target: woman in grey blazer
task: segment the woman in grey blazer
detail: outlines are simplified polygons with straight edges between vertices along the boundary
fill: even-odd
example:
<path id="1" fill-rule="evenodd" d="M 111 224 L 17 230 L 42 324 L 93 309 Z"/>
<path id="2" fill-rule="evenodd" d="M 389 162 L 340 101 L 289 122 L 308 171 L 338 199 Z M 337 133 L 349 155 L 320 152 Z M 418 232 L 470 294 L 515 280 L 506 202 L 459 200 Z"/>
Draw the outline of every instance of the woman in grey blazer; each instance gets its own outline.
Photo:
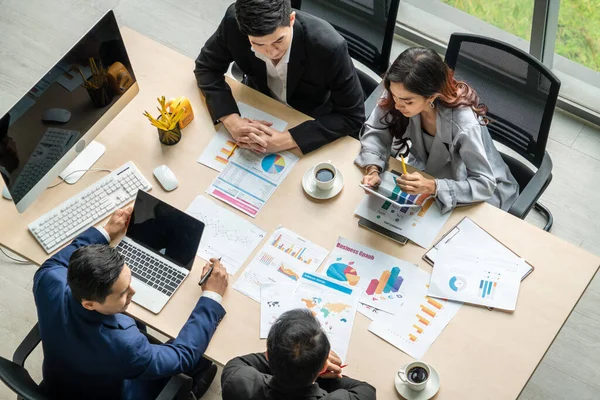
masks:
<path id="1" fill-rule="evenodd" d="M 375 187 L 381 182 L 379 174 L 386 169 L 389 157 L 409 152 L 408 163 L 434 177 L 430 179 L 417 172 L 402 175 L 396 182 L 403 191 L 410 194 L 430 194 L 436 197 L 440 209 L 445 213 L 457 206 L 485 201 L 504 210 L 509 209 L 518 196 L 519 186 L 494 145 L 486 126 L 488 121 L 485 117 L 488 108 L 480 103 L 477 93 L 465 83 L 456 81 L 453 76 L 453 72 L 433 50 L 424 48 L 410 48 L 399 55 L 387 72 L 384 81 L 386 92 L 365 123 L 360 137 L 361 151 L 354 162 L 365 169 L 364 183 Z M 409 150 L 408 139 L 412 144 Z"/>

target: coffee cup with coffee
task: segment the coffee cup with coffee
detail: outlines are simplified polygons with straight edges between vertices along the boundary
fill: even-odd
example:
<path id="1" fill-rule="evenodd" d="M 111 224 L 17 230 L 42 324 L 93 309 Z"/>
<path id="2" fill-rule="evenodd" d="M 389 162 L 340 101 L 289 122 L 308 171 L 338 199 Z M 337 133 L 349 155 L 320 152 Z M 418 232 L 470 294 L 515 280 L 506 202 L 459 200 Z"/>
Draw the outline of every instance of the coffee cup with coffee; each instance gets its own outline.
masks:
<path id="1" fill-rule="evenodd" d="M 316 185 L 319 189 L 324 191 L 329 190 L 334 186 L 337 171 L 335 167 L 332 163 L 328 161 L 329 162 L 322 162 L 316 165 L 313 169 L 313 175 Z"/>
<path id="2" fill-rule="evenodd" d="M 429 366 L 424 363 L 419 361 L 415 361 L 408 364 L 399 370 L 397 374 L 401 381 L 405 384 L 411 389 L 415 391 L 420 391 L 424 390 L 429 380 L 431 374 L 431 370 Z"/>

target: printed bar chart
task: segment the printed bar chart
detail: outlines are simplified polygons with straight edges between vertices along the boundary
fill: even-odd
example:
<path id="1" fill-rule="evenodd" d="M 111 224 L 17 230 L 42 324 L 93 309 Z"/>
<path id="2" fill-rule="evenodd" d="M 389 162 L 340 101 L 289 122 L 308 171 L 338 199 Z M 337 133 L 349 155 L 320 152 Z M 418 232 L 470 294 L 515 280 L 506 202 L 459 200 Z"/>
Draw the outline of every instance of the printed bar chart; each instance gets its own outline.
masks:
<path id="1" fill-rule="evenodd" d="M 400 267 L 394 267 L 390 270 L 383 271 L 379 279 L 372 279 L 367 288 L 365 292 L 369 295 L 387 293 L 396 293 L 400 288 L 404 279 L 400 274 Z"/>
<path id="2" fill-rule="evenodd" d="M 443 308 L 443 305 L 438 302 L 435 300 L 429 297 L 426 297 L 428 303 L 439 310 Z"/>
<path id="3" fill-rule="evenodd" d="M 280 234 L 275 240 L 271 242 L 271 245 L 281 251 L 303 262 L 308 265 L 314 260 L 312 258 L 308 258 L 302 257 L 307 249 L 306 247 L 300 247 L 294 250 L 295 244 L 293 243 L 290 245 L 286 246 L 286 244 L 282 242 L 282 235 Z"/>
<path id="4" fill-rule="evenodd" d="M 272 261 L 273 261 L 274 257 L 266 253 L 262 253 L 261 257 L 259 259 L 260 262 L 265 265 L 269 266 Z"/>
<path id="5" fill-rule="evenodd" d="M 417 338 L 417 337 L 411 334 L 409 334 L 409 338 L 412 342 L 416 342 Z"/>
<path id="6" fill-rule="evenodd" d="M 415 324 L 413 324 L 413 326 L 417 331 L 419 334 L 423 333 L 424 330 L 422 328 Z"/>
<path id="7" fill-rule="evenodd" d="M 220 150 L 220 154 L 215 156 L 215 160 L 223 164 L 228 164 L 228 158 L 231 154 L 235 145 L 235 143 L 229 140 L 225 143 L 225 144 Z"/>
<path id="8" fill-rule="evenodd" d="M 426 214 L 428 210 L 434 202 L 434 200 L 433 198 L 429 198 L 424 204 L 421 209 L 418 213 L 417 215 L 420 217 L 422 217 Z"/>
<path id="9" fill-rule="evenodd" d="M 494 282 L 485 280 L 481 280 L 480 282 L 479 289 L 479 293 L 481 297 L 485 299 L 489 298 L 493 298 L 493 295 L 498 282 Z"/>
<path id="10" fill-rule="evenodd" d="M 419 322 L 426 326 L 428 326 L 430 322 L 428 321 L 430 320 L 425 319 L 425 318 L 418 314 L 416 314 L 417 318 L 418 318 Z"/>

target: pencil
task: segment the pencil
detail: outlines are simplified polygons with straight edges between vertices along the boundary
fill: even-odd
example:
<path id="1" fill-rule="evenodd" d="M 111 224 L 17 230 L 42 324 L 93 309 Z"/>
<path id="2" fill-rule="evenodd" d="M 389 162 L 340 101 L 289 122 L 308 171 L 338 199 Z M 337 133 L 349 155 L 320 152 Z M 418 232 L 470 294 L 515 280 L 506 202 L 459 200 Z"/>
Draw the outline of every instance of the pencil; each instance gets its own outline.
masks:
<path id="1" fill-rule="evenodd" d="M 403 173 L 406 174 L 407 174 L 406 166 L 405 161 L 403 156 L 401 154 L 401 158 Z"/>
<path id="2" fill-rule="evenodd" d="M 238 147 L 237 142 L 233 147 L 231 151 L 227 157 L 227 161 L 228 160 L 231 158 L 235 151 Z"/>

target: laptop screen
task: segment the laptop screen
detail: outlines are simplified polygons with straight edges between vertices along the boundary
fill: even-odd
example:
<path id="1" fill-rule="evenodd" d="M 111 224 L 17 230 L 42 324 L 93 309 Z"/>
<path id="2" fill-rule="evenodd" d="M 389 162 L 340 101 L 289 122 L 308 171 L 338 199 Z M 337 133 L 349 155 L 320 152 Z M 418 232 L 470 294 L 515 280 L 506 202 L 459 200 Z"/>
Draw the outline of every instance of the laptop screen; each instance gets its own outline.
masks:
<path id="1" fill-rule="evenodd" d="M 204 223 L 175 208 L 143 191 L 138 191 L 132 216 L 127 231 L 127 236 L 138 244 L 166 258 L 181 267 L 191 270 L 204 228 Z"/>

